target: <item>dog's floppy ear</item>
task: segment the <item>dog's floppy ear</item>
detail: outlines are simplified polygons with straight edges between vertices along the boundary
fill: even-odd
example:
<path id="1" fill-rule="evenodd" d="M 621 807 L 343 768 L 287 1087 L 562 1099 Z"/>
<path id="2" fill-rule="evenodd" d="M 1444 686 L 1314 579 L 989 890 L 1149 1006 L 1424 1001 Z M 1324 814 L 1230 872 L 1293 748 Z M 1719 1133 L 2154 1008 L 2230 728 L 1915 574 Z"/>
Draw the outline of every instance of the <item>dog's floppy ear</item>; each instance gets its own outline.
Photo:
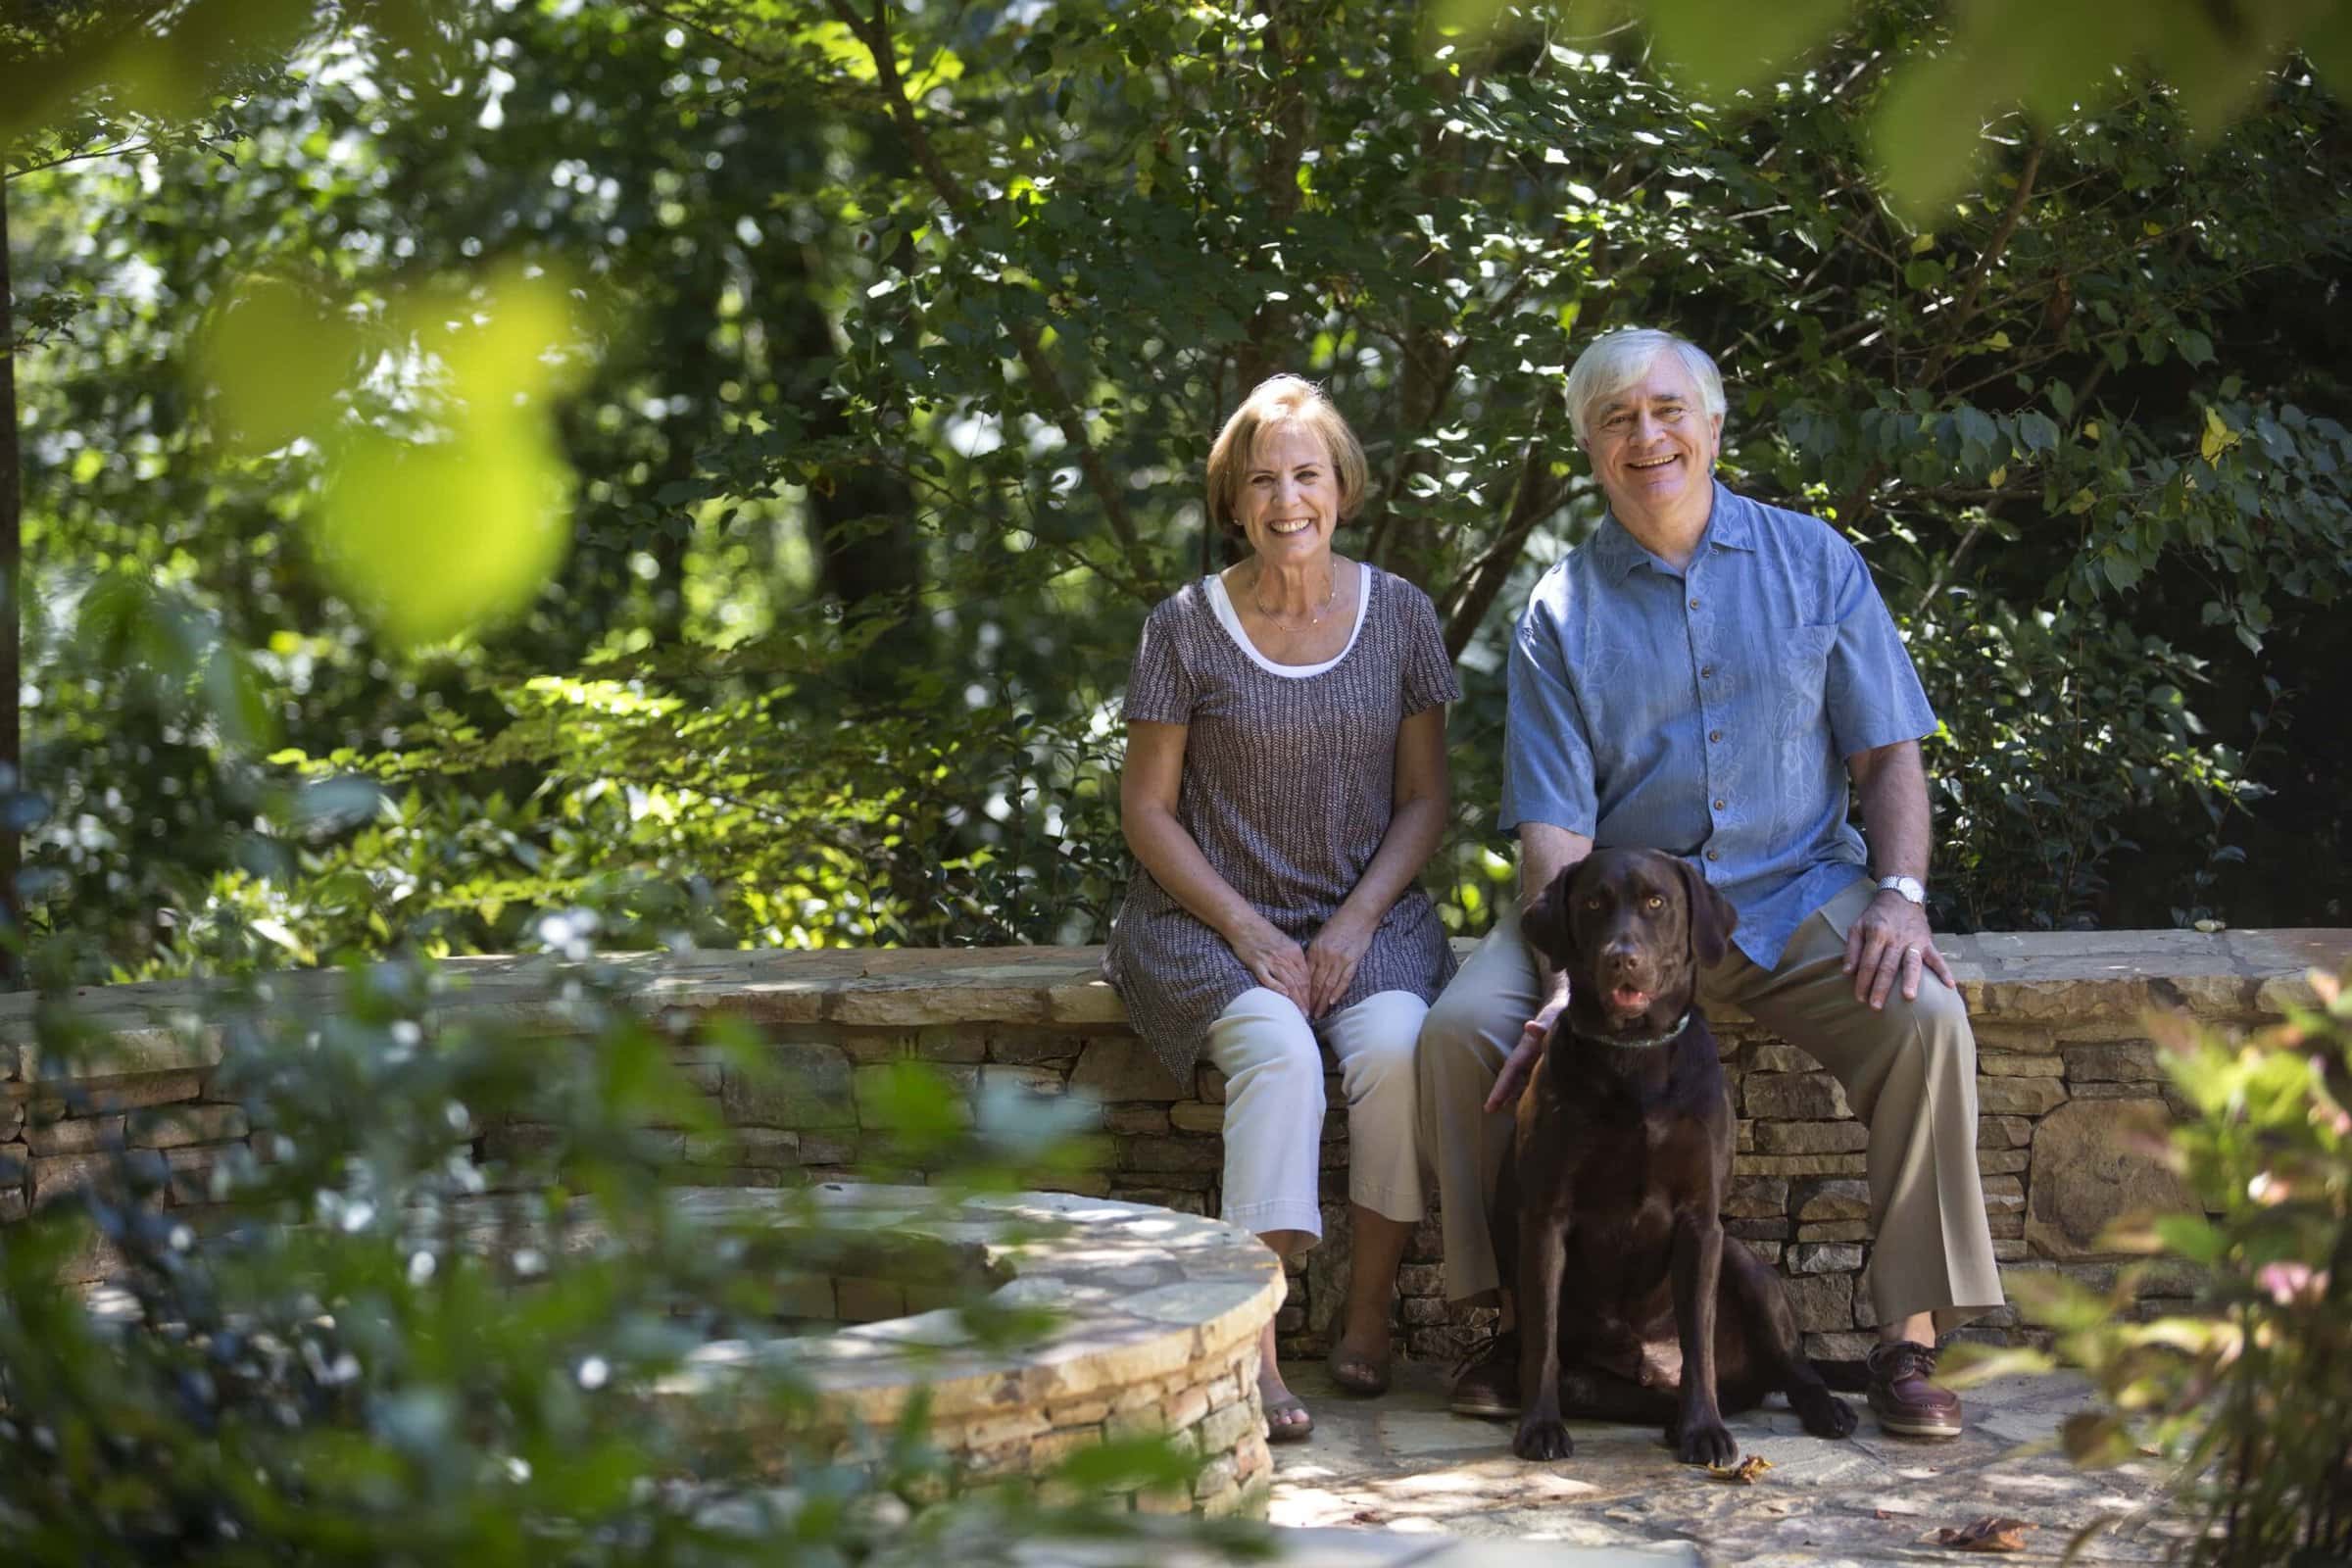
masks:
<path id="1" fill-rule="evenodd" d="M 1526 941 L 1548 958 L 1555 967 L 1565 967 L 1572 956 L 1574 945 L 1569 916 L 1571 906 L 1571 887 L 1582 861 L 1560 870 L 1526 911 L 1522 925 L 1522 934 Z"/>
<path id="2" fill-rule="evenodd" d="M 1691 862 L 1678 858 L 1676 862 L 1687 891 L 1691 949 L 1696 961 L 1703 969 L 1723 960 L 1728 949 L 1728 941 L 1738 922 L 1737 910 Z"/>

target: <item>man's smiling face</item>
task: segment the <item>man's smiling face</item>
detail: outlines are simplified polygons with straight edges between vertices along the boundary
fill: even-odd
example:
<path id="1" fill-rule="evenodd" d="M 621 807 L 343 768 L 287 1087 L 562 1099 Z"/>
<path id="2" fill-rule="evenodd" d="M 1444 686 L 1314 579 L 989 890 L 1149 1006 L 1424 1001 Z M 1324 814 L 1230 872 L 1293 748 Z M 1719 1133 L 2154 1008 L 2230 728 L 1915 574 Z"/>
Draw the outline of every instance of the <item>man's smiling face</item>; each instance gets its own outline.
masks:
<path id="1" fill-rule="evenodd" d="M 1597 475 L 1619 519 L 1656 515 L 1676 511 L 1679 505 L 1710 492 L 1723 416 L 1707 414 L 1698 383 L 1677 354 L 1661 350 L 1634 381 L 1593 403 L 1587 414 L 1587 444 Z"/>

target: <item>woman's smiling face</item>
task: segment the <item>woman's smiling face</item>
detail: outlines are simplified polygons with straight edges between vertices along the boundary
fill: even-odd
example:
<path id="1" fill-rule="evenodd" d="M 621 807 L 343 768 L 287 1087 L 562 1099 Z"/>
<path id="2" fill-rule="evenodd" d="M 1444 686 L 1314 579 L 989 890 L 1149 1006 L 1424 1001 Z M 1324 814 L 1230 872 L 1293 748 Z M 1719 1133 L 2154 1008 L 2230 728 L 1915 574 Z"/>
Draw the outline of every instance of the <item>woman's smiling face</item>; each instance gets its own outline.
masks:
<path id="1" fill-rule="evenodd" d="M 1339 514 L 1340 488 L 1335 466 L 1321 437 L 1298 420 L 1288 420 L 1261 428 L 1249 464 L 1243 473 L 1235 514 L 1251 548 L 1266 567 L 1297 566 L 1328 556 Z"/>

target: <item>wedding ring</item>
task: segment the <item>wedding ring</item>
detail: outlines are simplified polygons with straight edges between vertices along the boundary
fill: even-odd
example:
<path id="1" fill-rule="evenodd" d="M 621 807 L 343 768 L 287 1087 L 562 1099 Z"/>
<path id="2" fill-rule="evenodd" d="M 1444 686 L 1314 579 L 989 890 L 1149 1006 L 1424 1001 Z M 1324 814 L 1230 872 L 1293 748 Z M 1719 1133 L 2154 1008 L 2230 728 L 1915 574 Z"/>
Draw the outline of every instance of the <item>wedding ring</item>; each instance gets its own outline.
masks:
<path id="1" fill-rule="evenodd" d="M 1917 959 L 1922 956 L 1922 950 L 1918 947 L 1905 947 L 1904 952 L 1909 958 Z"/>

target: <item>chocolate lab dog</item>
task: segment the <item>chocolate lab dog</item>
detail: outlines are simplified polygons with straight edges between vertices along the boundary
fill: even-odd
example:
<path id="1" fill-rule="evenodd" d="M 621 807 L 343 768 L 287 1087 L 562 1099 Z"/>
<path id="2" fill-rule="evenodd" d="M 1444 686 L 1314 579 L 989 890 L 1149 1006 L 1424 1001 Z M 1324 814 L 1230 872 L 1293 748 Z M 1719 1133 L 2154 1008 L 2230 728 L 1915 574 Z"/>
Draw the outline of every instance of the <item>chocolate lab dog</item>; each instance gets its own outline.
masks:
<path id="1" fill-rule="evenodd" d="M 1729 1464 L 1739 1450 L 1721 1416 L 1782 1391 L 1809 1433 L 1831 1439 L 1850 1435 L 1856 1418 L 1801 1353 L 1796 1326 L 1779 1277 L 1723 1230 L 1719 1214 L 1732 1172 L 1736 1125 L 1714 1037 L 1692 1004 L 1698 969 L 1722 959 L 1737 913 L 1689 863 L 1649 851 L 1601 850 L 1561 874 L 1529 912 L 1525 933 L 1570 979 L 1571 997 L 1522 1096 L 1495 1214 L 1495 1247 L 1505 1279 L 1516 1275 L 1521 1321 L 1523 1414 L 1511 1446 L 1523 1459 L 1562 1459 L 1573 1451 L 1563 1416 L 1660 1421 L 1683 1463 Z"/>

